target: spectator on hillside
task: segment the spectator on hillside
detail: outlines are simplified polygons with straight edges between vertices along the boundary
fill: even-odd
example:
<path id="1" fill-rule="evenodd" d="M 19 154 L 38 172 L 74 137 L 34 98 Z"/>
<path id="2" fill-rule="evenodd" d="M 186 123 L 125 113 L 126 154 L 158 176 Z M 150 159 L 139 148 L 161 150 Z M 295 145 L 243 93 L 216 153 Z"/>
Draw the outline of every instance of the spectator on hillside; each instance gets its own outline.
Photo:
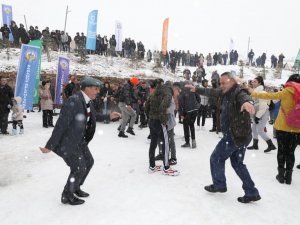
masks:
<path id="1" fill-rule="evenodd" d="M 21 39 L 21 43 L 24 44 L 28 44 L 30 40 L 30 39 L 25 29 L 23 24 L 20 24 L 18 31 L 18 33 Z"/>
<path id="2" fill-rule="evenodd" d="M 19 40 L 20 38 L 18 26 L 16 25 L 15 21 L 12 20 L 11 22 L 10 29 L 14 40 L 13 43 L 14 47 L 19 47 Z"/>
<path id="3" fill-rule="evenodd" d="M 251 49 L 249 53 L 248 52 L 249 66 L 252 66 L 254 55 L 255 55 L 252 49 Z"/>
<path id="4" fill-rule="evenodd" d="M 10 30 L 7 25 L 8 24 L 5 24 L 1 27 L 0 32 L 2 33 L 2 37 L 4 41 L 8 41 L 9 39 Z"/>

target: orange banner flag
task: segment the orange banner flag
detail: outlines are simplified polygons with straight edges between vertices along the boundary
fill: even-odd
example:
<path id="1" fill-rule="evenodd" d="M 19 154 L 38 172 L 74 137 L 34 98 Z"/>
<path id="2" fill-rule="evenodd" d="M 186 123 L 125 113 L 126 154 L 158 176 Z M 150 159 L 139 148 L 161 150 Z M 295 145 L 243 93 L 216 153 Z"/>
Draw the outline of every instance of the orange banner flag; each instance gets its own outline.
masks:
<path id="1" fill-rule="evenodd" d="M 162 51 L 163 55 L 166 55 L 167 51 L 168 36 L 168 32 L 169 18 L 166 18 L 163 23 L 162 41 Z"/>

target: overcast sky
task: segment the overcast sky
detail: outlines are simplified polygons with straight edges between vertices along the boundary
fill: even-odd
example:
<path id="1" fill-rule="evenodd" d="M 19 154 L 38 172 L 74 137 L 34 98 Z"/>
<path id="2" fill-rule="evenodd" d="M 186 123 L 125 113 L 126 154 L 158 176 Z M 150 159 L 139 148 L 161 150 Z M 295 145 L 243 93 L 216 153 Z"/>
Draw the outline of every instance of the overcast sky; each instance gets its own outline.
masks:
<path id="1" fill-rule="evenodd" d="M 47 1 L 41 0 L 5 0 L 0 3 L 13 6 L 13 18 L 18 23 L 24 23 L 24 15 L 26 15 L 27 25 L 37 25 L 41 30 L 48 26 L 53 30 L 63 30 L 67 4 L 69 9 L 66 31 L 73 37 L 77 31 L 86 33 L 87 27 L 87 17 L 90 11 L 96 9 L 98 10 L 98 34 L 111 36 L 114 32 L 116 19 L 121 21 L 123 26 L 123 38 L 130 37 L 137 41 L 142 41 L 147 49 L 161 49 L 162 24 L 164 19 L 169 17 L 169 36 L 168 49 L 197 51 L 205 54 L 216 51 L 224 52 L 229 49 L 230 38 L 233 38 L 236 48 L 240 54 L 245 55 L 247 51 L 248 40 L 250 36 L 250 44 L 257 56 L 266 51 L 268 58 L 272 54 L 279 55 L 282 51 L 288 58 L 295 57 L 300 47 L 300 25 L 299 20 L 300 0 L 217 0 L 83 0 L 51 0 Z"/>

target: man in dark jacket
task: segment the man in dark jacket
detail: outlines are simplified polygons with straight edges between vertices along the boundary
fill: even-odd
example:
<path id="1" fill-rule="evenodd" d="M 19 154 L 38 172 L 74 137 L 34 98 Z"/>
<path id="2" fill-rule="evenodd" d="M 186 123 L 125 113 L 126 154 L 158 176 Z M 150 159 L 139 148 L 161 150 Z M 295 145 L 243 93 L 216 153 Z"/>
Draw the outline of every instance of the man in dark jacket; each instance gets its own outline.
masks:
<path id="1" fill-rule="evenodd" d="M 13 106 L 12 99 L 14 96 L 14 94 L 12 88 L 8 85 L 7 84 L 7 79 L 5 78 L 1 78 L 0 83 L 0 127 L 1 133 L 5 135 L 8 134 L 7 128 L 8 126 L 8 117 L 11 107 Z"/>
<path id="2" fill-rule="evenodd" d="M 210 158 L 211 172 L 213 184 L 204 187 L 207 192 L 226 192 L 227 190 L 225 171 L 225 162 L 229 157 L 233 168 L 242 181 L 245 194 L 244 196 L 237 199 L 239 202 L 246 203 L 253 201 L 257 201 L 261 199 L 258 191 L 255 186 L 247 169 L 243 162 L 247 145 L 250 143 L 252 137 L 251 134 L 251 127 L 250 114 L 255 112 L 252 99 L 248 92 L 240 87 L 237 83 L 237 79 L 233 73 L 226 72 L 221 75 L 220 82 L 220 90 L 216 89 L 193 88 L 190 86 L 193 90 L 202 95 L 213 95 L 217 96 L 221 95 L 221 129 L 223 133 L 223 137 L 216 146 Z"/>
<path id="3" fill-rule="evenodd" d="M 251 50 L 248 54 L 249 64 L 249 66 L 252 66 L 254 55 L 254 53 L 252 49 Z"/>
<path id="4" fill-rule="evenodd" d="M 147 87 L 147 85 L 146 81 L 142 81 L 140 86 L 138 86 L 138 90 L 137 97 L 139 110 L 140 122 L 141 124 L 139 126 L 140 128 L 144 128 L 147 127 L 147 121 L 146 116 L 145 109 L 144 105 L 149 96 L 149 87 Z"/>
<path id="5" fill-rule="evenodd" d="M 139 79 L 135 77 L 132 77 L 122 88 L 120 91 L 119 96 L 119 103 L 118 105 L 122 113 L 122 121 L 120 129 L 118 136 L 121 137 L 126 138 L 128 137 L 124 132 L 127 124 L 129 120 L 129 126 L 126 132 L 132 134 L 130 135 L 135 135 L 134 131 L 133 130 L 133 126 L 135 122 L 136 118 L 136 113 L 133 108 L 133 103 L 137 102 L 135 97 L 134 95 L 134 91 L 133 87 L 139 84 Z"/>
<path id="6" fill-rule="evenodd" d="M 191 92 L 189 88 L 184 88 L 179 97 L 179 114 L 183 121 L 184 134 L 185 140 L 185 144 L 181 145 L 182 148 L 191 147 L 190 142 L 190 137 L 191 135 L 192 143 L 192 148 L 196 148 L 195 132 L 195 128 L 194 123 L 195 123 L 199 108 L 200 108 L 200 98 L 198 94 L 193 92 Z M 185 82 L 189 83 L 191 82 L 187 81 Z"/>
<path id="7" fill-rule="evenodd" d="M 149 124 L 151 140 L 149 150 L 149 168 L 148 172 L 151 173 L 157 172 L 162 170 L 162 166 L 155 166 L 155 150 L 159 141 L 161 143 L 164 167 L 163 168 L 163 175 L 174 176 L 180 175 L 178 171 L 171 168 L 169 164 L 169 140 L 167 128 L 166 124 L 168 119 L 167 110 L 171 103 L 172 97 L 171 89 L 163 85 L 163 79 L 159 79 L 155 81 L 156 85 L 155 91 L 153 93 L 150 97 L 145 106 L 147 115 L 149 115 Z"/>
<path id="8" fill-rule="evenodd" d="M 62 157 L 71 170 L 62 194 L 61 202 L 64 204 L 76 205 L 83 204 L 85 201 L 77 197 L 87 197 L 90 195 L 80 189 L 93 165 L 94 160 L 88 147 L 89 142 L 91 141 L 94 135 L 96 126 L 95 110 L 92 104 L 90 104 L 91 100 L 95 99 L 97 94 L 99 93 L 100 81 L 88 77 L 81 80 L 81 91 L 69 98 L 64 104 L 61 110 L 61 112 L 51 136 L 45 147 L 40 149 L 43 153 L 47 153 L 51 151 L 55 152 L 58 156 Z"/>
<path id="9" fill-rule="evenodd" d="M 3 40 L 6 41 L 10 40 L 9 39 L 10 30 L 7 25 L 8 24 L 4 24 L 2 28 L 1 26 L 0 32 L 1 30 Z"/>
<path id="10" fill-rule="evenodd" d="M 18 31 L 18 33 L 21 39 L 22 44 L 28 44 L 30 40 L 29 36 L 28 35 L 26 30 L 25 29 L 23 24 L 20 24 Z"/>
<path id="11" fill-rule="evenodd" d="M 65 86 L 64 91 L 65 98 L 67 98 L 67 99 L 77 92 L 78 90 L 79 92 L 79 83 L 76 76 L 75 75 L 71 75 L 70 78 L 70 83 L 69 83 Z"/>

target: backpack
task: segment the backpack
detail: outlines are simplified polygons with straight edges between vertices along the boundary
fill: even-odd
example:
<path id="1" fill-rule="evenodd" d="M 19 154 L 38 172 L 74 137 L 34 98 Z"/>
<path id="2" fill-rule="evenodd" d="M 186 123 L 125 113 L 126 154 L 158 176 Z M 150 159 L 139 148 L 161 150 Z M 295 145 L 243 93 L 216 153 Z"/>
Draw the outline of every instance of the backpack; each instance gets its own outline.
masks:
<path id="1" fill-rule="evenodd" d="M 290 82 L 284 87 L 294 87 L 295 89 L 294 97 L 296 103 L 294 107 L 291 111 L 291 112 L 287 114 L 283 108 L 284 107 L 281 107 L 282 111 L 286 118 L 286 122 L 288 126 L 295 128 L 300 128 L 300 102 L 299 93 L 296 93 L 300 91 L 300 84 L 299 87 L 295 86 L 297 84 L 292 84 L 295 82 Z"/>

